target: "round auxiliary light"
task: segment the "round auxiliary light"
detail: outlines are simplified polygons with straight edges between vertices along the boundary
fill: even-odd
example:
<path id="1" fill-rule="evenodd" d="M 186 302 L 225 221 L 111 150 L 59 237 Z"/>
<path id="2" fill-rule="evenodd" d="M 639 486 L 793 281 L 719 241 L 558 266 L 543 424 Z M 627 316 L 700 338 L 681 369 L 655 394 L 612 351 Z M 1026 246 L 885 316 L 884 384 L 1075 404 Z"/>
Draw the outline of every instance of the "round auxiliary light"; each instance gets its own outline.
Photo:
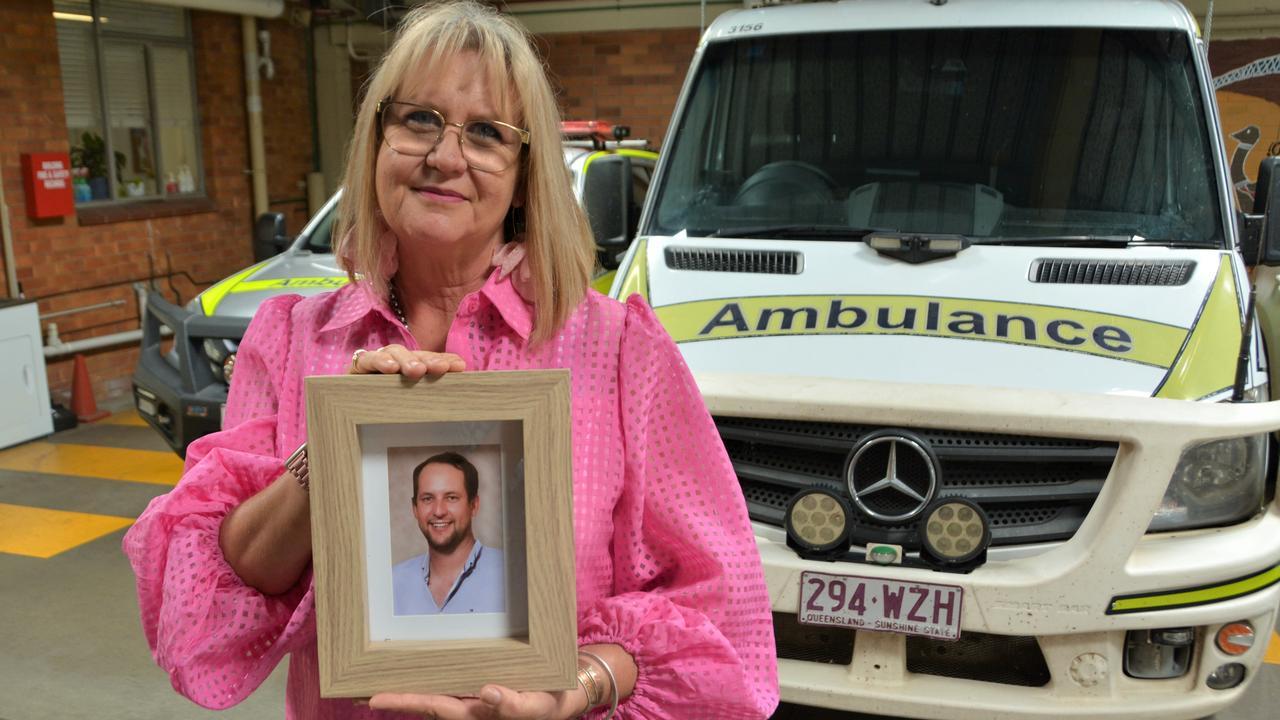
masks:
<path id="1" fill-rule="evenodd" d="M 1241 684 L 1245 678 L 1246 670 L 1244 665 L 1237 663 L 1230 663 L 1219 666 L 1206 677 L 1206 685 L 1210 688 L 1216 690 L 1223 690 L 1233 688 Z"/>
<path id="2" fill-rule="evenodd" d="M 236 353 L 230 353 L 223 363 L 223 371 L 224 379 L 227 384 L 230 384 L 236 361 Z"/>
<path id="3" fill-rule="evenodd" d="M 1233 656 L 1238 656 L 1247 653 L 1254 645 L 1255 634 L 1252 625 L 1245 620 L 1224 625 L 1218 632 L 1216 636 L 1216 644 L 1223 653 Z"/>
<path id="4" fill-rule="evenodd" d="M 847 551 L 851 526 L 851 513 L 848 503 L 844 498 L 825 488 L 809 488 L 796 493 L 789 502 L 785 514 L 788 543 L 805 557 L 840 555 Z"/>
<path id="5" fill-rule="evenodd" d="M 990 522 L 984 511 L 974 502 L 961 498 L 944 498 L 933 501 L 925 510 L 920 528 L 921 546 L 929 559 L 946 566 L 961 566 L 980 561 L 990 543 Z"/>

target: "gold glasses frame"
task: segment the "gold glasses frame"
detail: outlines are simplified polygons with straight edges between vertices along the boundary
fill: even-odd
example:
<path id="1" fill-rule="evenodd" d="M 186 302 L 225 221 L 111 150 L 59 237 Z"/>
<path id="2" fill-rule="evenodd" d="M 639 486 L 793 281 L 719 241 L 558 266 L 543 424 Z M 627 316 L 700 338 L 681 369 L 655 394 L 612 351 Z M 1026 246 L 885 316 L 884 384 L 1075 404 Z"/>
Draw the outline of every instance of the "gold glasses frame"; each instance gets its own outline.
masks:
<path id="1" fill-rule="evenodd" d="M 475 166 L 465 152 L 467 143 L 466 127 L 475 123 L 484 123 L 500 126 L 516 133 L 522 146 L 530 145 L 531 131 L 501 121 L 486 119 L 476 119 L 461 123 L 448 121 L 442 112 L 432 107 L 396 100 L 390 96 L 379 101 L 376 107 L 378 142 L 386 141 L 393 150 L 402 154 L 425 157 L 437 148 L 442 140 L 446 131 L 451 126 L 459 129 L 459 142 L 468 166 L 478 170 L 492 172 L 502 172 L 514 165 L 519 156 L 518 150 L 504 167 L 493 169 Z M 426 152 L 420 154 L 406 152 L 392 145 L 386 136 L 385 123 L 385 112 L 394 104 L 422 110 L 434 114 L 441 122 L 440 131 L 431 142 Z"/>

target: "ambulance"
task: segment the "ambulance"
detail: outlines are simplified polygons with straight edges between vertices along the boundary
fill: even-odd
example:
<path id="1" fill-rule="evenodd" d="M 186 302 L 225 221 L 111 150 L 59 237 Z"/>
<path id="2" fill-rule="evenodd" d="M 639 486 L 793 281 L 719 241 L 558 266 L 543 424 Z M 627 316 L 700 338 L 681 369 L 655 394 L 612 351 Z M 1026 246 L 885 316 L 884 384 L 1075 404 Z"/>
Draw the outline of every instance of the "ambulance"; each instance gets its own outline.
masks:
<path id="1" fill-rule="evenodd" d="M 722 15 L 704 32 L 682 91 L 634 240 L 610 289 L 613 296 L 643 295 L 679 345 L 721 433 L 752 519 L 772 605 L 782 699 L 788 703 L 912 718 L 1202 718 L 1231 705 L 1258 674 L 1280 603 L 1280 507 L 1275 496 L 1280 403 L 1270 402 L 1268 352 L 1280 336 L 1275 280 L 1280 246 L 1280 171 L 1264 162 L 1252 215 L 1237 209 L 1206 56 L 1196 21 L 1179 3 L 1162 0 L 845 0 L 739 10 Z"/>

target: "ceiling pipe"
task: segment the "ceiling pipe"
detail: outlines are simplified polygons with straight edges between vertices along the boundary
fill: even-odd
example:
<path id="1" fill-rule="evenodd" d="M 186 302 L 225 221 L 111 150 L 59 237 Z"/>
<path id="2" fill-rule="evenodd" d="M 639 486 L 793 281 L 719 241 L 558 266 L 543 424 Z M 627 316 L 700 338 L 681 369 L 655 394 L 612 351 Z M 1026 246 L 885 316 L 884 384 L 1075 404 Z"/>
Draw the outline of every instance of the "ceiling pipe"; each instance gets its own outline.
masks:
<path id="1" fill-rule="evenodd" d="M 280 17 L 284 11 L 284 0 L 134 0 L 149 4 L 183 8 L 190 9 L 266 18 L 273 18 Z"/>

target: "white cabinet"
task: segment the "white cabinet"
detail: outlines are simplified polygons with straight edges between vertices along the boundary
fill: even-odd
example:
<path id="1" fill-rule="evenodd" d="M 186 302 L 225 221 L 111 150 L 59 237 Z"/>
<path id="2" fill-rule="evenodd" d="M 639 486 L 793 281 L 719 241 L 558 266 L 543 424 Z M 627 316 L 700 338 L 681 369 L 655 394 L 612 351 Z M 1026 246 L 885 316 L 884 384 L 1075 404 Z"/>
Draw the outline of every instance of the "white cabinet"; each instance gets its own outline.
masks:
<path id="1" fill-rule="evenodd" d="M 36 302 L 28 301 L 2 301 L 0 305 L 0 448 L 52 433 L 53 429 L 44 357 Z"/>

